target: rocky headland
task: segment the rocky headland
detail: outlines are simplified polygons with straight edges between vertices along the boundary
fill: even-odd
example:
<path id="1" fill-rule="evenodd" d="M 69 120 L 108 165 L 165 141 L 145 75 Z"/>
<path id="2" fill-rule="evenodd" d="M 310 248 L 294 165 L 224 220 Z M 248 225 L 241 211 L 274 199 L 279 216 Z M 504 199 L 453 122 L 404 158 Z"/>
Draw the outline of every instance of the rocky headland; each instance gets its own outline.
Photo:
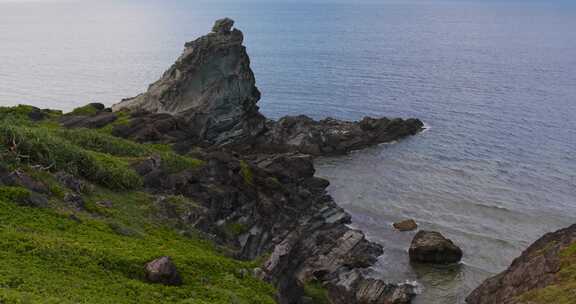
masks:
<path id="1" fill-rule="evenodd" d="M 234 22 L 226 18 L 217 21 L 209 34 L 187 43 L 181 56 L 145 93 L 123 100 L 110 108 L 95 102 L 68 113 L 25 106 L 0 109 L 0 212 L 6 276 L 0 276 L 0 289 L 17 290 L 0 299 L 19 303 L 25 299 L 71 304 L 86 299 L 98 298 L 103 303 L 125 303 L 127 298 L 138 303 L 166 303 L 189 300 L 193 303 L 272 303 L 395 304 L 410 303 L 416 292 L 413 285 L 371 276 L 370 268 L 384 251 L 381 245 L 368 241 L 362 232 L 348 227 L 352 217 L 335 202 L 327 192 L 329 181 L 315 176 L 313 157 L 340 154 L 417 134 L 424 126 L 419 119 L 364 118 L 356 123 L 329 118 L 318 121 L 302 115 L 270 120 L 260 113 L 257 105 L 260 97 L 240 30 L 233 28 Z M 573 289 L 575 226 L 546 236 L 530 247 L 506 272 L 485 282 L 467 299 L 470 304 L 501 303 L 553 303 L 533 300 L 552 294 L 560 299 L 569 294 L 553 292 Z M 434 263 L 458 263 L 463 252 L 439 233 L 419 231 L 409 252 L 415 262 Z M 403 231 L 418 229 L 415 221 L 405 221 L 394 226 Z"/>
<path id="2" fill-rule="evenodd" d="M 211 33 L 186 44 L 183 54 L 145 93 L 122 101 L 111 108 L 95 103 L 76 109 L 68 114 L 25 106 L 3 109 L 3 120 L 11 123 L 3 125 L 0 133 L 7 161 L 1 163 L 0 187 L 18 192 L 18 205 L 42 209 L 55 205 L 72 213 L 71 218 L 112 216 L 123 203 L 111 197 L 91 202 L 99 187 L 147 195 L 153 219 L 183 234 L 198 233 L 226 249 L 226 255 L 253 264 L 252 268 L 241 271 L 240 278 L 249 277 L 274 285 L 276 302 L 288 304 L 311 303 L 409 303 L 415 293 L 412 285 L 371 278 L 369 269 L 383 252 L 381 245 L 368 241 L 362 232 L 348 227 L 351 217 L 327 194 L 328 181 L 314 176 L 313 156 L 340 154 L 416 134 L 424 127 L 418 119 L 365 118 L 355 123 L 329 118 L 317 121 L 303 115 L 271 120 L 261 114 L 257 105 L 260 97 L 240 30 L 234 29 L 232 19 L 223 19 L 216 22 Z M 186 286 L 188 268 L 180 269 L 181 259 L 160 251 L 140 264 L 145 273 L 136 276 L 144 282 Z M 110 226 L 114 233 L 130 238 L 146 237 L 146 233 L 115 223 Z M 52 183 L 59 189 L 57 197 L 47 184 Z"/>
<path id="3" fill-rule="evenodd" d="M 396 284 L 370 278 L 364 274 L 382 252 L 381 246 L 367 240 L 362 232 L 349 228 L 350 216 L 336 204 L 326 191 L 329 182 L 314 176 L 313 156 L 341 154 L 368 146 L 396 140 L 419 132 L 424 126 L 418 119 L 365 118 L 357 123 L 328 118 L 318 122 L 304 115 L 284 117 L 276 121 L 264 118 L 257 105 L 260 97 L 240 30 L 234 28 L 232 19 L 217 20 L 211 33 L 186 44 L 183 54 L 145 93 L 122 101 L 112 107 L 115 112 L 129 111 L 134 119 L 128 124 L 115 127 L 112 134 L 142 142 L 173 143 L 180 154 L 193 151 L 207 162 L 203 170 L 172 175 L 162 171 L 160 162 L 152 159 L 137 169 L 144 178 L 145 186 L 159 192 L 181 194 L 203 203 L 205 213 L 195 216 L 196 226 L 203 231 L 217 234 L 219 226 L 242 225 L 246 230 L 221 240 L 236 248 L 238 258 L 253 259 L 270 254 L 255 274 L 278 287 L 278 303 L 306 303 L 305 285 L 318 284 L 324 288 L 331 303 L 408 303 L 414 295 L 413 287 L 406 284 Z M 244 176 L 238 180 L 237 173 Z"/>

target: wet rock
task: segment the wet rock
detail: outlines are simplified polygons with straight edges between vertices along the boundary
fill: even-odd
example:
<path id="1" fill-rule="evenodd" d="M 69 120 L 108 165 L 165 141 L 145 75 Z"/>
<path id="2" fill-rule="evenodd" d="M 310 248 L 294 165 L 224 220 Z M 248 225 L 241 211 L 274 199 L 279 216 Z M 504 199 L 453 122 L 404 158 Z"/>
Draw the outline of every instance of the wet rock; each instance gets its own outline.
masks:
<path id="1" fill-rule="evenodd" d="M 517 258 L 513 261 L 510 267 L 503 272 L 486 280 L 465 299 L 467 304 L 509 304 L 532 303 L 529 301 L 539 294 L 539 303 L 573 303 L 574 293 L 573 285 L 576 278 L 561 274 L 568 274 L 570 267 L 574 265 L 574 250 L 571 255 L 565 252 L 570 248 L 576 248 L 576 224 L 570 227 L 546 234 L 530 246 Z M 568 302 L 562 302 L 558 300 L 567 298 Z"/>
<path id="2" fill-rule="evenodd" d="M 320 121 L 316 121 L 304 115 L 283 117 L 277 122 L 268 121 L 268 131 L 259 139 L 257 146 L 263 150 L 274 152 L 294 151 L 312 155 L 324 155 L 343 154 L 375 144 L 397 140 L 404 137 L 418 133 L 423 127 L 423 123 L 416 119 L 403 120 L 399 118 L 391 120 L 386 118 L 365 118 L 359 122 L 351 122 L 328 118 Z"/>
<path id="3" fill-rule="evenodd" d="M 446 238 L 439 233 L 434 231 L 426 231 L 422 230 L 416 234 L 411 244 L 409 251 L 410 260 L 414 262 L 438 264 L 447 264 L 459 262 L 462 257 L 462 250 L 454 244 L 451 240 Z"/>
<path id="4" fill-rule="evenodd" d="M 401 231 L 409 231 L 416 230 L 418 226 L 416 222 L 412 219 L 407 219 L 409 220 L 404 220 L 399 222 L 393 223 L 393 227 L 398 230 Z"/>
<path id="5" fill-rule="evenodd" d="M 182 280 L 177 269 L 175 265 L 172 261 L 170 257 L 164 256 L 152 261 L 146 264 L 145 268 L 147 281 L 151 283 L 160 283 L 160 284 L 177 286 L 182 284 Z"/>

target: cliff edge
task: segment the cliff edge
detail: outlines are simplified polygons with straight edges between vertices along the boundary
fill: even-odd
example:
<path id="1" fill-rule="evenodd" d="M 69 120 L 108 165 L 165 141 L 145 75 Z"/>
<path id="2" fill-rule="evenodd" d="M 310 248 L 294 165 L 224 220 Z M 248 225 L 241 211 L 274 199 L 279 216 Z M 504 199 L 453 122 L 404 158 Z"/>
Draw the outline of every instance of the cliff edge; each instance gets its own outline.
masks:
<path id="1" fill-rule="evenodd" d="M 562 304 L 576 303 L 576 224 L 570 227 L 546 234 L 534 243 L 522 253 L 520 257 L 516 258 L 508 269 L 484 282 L 467 297 L 466 303 L 471 304 Z"/>

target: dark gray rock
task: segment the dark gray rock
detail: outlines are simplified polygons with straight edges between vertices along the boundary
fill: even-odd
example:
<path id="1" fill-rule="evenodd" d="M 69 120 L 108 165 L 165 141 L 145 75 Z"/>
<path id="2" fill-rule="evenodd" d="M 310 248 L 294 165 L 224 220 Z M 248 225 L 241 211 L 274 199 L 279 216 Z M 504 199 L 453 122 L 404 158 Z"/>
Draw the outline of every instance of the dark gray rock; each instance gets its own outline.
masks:
<path id="1" fill-rule="evenodd" d="M 221 19 L 214 24 L 213 32 L 191 42 L 186 43 L 184 52 L 172 67 L 156 82 L 151 84 L 147 92 L 132 98 L 126 99 L 113 106 L 114 111 L 124 109 L 175 114 L 185 118 L 200 138 L 210 143 L 225 144 L 248 141 L 263 131 L 265 119 L 258 111 L 256 104 L 260 97 L 260 93 L 256 87 L 254 75 L 250 67 L 250 61 L 243 44 L 243 35 L 241 31 L 232 28 L 234 22 L 229 19 Z"/>
<path id="2" fill-rule="evenodd" d="M 92 186 L 81 179 L 75 176 L 70 174 L 63 171 L 59 171 L 54 175 L 58 182 L 67 188 L 73 191 L 78 194 L 81 193 L 87 193 L 92 190 Z"/>
<path id="3" fill-rule="evenodd" d="M 71 207 L 77 210 L 83 210 L 85 207 L 85 203 L 83 198 L 79 194 L 73 193 L 66 193 L 63 200 L 66 203 Z"/>
<path id="4" fill-rule="evenodd" d="M 432 231 L 426 231 L 422 230 L 417 233 L 413 239 L 409 251 L 410 260 L 414 262 L 438 264 L 447 264 L 456 263 L 460 261 L 463 255 L 462 250 L 451 241 L 438 232 Z"/>
<path id="5" fill-rule="evenodd" d="M 229 18 L 224 18 L 222 19 L 216 20 L 211 32 L 218 33 L 230 33 L 234 24 L 233 20 Z"/>
<path id="6" fill-rule="evenodd" d="M 135 166 L 145 181 L 145 185 L 150 191 L 181 196 L 192 202 L 191 209 L 176 208 L 170 201 L 162 197 L 157 202 L 157 215 L 170 223 L 175 218 L 181 226 L 194 226 L 234 250 L 234 256 L 249 260 L 272 253 L 257 272 L 257 276 L 272 283 L 279 289 L 279 303 L 301 303 L 303 295 L 303 283 L 317 281 L 327 288 L 329 298 L 335 303 L 399 303 L 414 296 L 413 288 L 409 285 L 389 283 L 377 280 L 369 281 L 363 270 L 373 265 L 382 253 L 382 247 L 367 240 L 362 232 L 350 228 L 346 225 L 351 221 L 350 215 L 340 208 L 326 192 L 328 181 L 314 177 L 313 157 L 299 153 L 251 155 L 249 159 L 242 159 L 222 150 L 210 150 L 210 152 L 198 152 L 205 164 L 199 168 L 170 173 L 162 169 L 161 160 L 150 158 Z M 253 183 L 247 185 L 241 171 L 243 166 L 251 172 Z M 372 291 L 368 290 L 371 285 L 377 287 Z"/>
<path id="7" fill-rule="evenodd" d="M 59 120 L 60 124 L 64 127 L 69 128 L 101 128 L 113 122 L 117 119 L 117 115 L 115 113 L 107 112 L 103 111 L 91 116 L 87 115 L 81 115 L 67 114 L 62 116 Z"/>
<path id="8" fill-rule="evenodd" d="M 48 194 L 50 192 L 48 186 L 43 183 L 43 182 L 36 180 L 24 172 L 20 170 L 16 170 L 11 172 L 5 171 L 3 175 L 0 171 L 0 183 L 9 186 L 17 186 L 25 188 L 31 191 L 44 194 Z"/>
<path id="9" fill-rule="evenodd" d="M 147 281 L 151 283 L 160 283 L 160 284 L 176 286 L 182 284 L 182 280 L 178 271 L 175 265 L 172 261 L 170 257 L 163 256 L 147 263 L 145 267 L 146 277 Z"/>
<path id="10" fill-rule="evenodd" d="M 416 119 L 403 120 L 399 118 L 395 119 L 379 118 L 381 119 L 365 118 L 359 122 L 351 122 L 328 118 L 320 121 L 316 121 L 304 115 L 283 117 L 278 122 L 268 121 L 268 131 L 258 139 L 257 146 L 260 150 L 275 152 L 293 151 L 313 155 L 325 155 L 344 154 L 348 152 L 380 143 L 393 141 L 417 133 L 423 129 L 423 123 Z"/>

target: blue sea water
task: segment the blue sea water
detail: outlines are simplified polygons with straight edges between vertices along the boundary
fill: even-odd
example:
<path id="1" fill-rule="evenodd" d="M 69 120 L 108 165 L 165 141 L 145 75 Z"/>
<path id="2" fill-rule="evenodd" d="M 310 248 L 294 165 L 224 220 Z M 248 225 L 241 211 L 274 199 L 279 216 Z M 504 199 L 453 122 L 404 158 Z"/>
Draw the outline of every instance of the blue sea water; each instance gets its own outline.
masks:
<path id="1" fill-rule="evenodd" d="M 418 117 L 428 125 L 428 131 L 397 143 L 378 146 L 342 157 L 318 159 L 318 175 L 331 179 L 330 191 L 337 201 L 353 214 L 354 224 L 386 248 L 373 274 L 391 281 L 417 281 L 423 289 L 415 303 L 463 303 L 465 295 L 485 278 L 506 268 L 513 258 L 544 233 L 576 223 L 576 5 L 560 1 L 358 1 L 340 2 L 266 1 L 258 2 L 230 1 L 203 3 L 188 1 L 0 1 L 0 106 L 21 103 L 68 110 L 92 101 L 110 104 L 141 92 L 165 70 L 181 52 L 184 43 L 208 32 L 214 19 L 229 15 L 245 33 L 245 41 L 263 97 L 259 106 L 270 117 L 304 113 L 317 118 L 328 116 L 345 119 L 361 119 L 364 115 Z M 464 248 L 463 264 L 457 267 L 438 268 L 410 265 L 406 253 L 413 233 L 394 233 L 391 222 L 412 217 L 425 229 L 439 230 Z"/>

